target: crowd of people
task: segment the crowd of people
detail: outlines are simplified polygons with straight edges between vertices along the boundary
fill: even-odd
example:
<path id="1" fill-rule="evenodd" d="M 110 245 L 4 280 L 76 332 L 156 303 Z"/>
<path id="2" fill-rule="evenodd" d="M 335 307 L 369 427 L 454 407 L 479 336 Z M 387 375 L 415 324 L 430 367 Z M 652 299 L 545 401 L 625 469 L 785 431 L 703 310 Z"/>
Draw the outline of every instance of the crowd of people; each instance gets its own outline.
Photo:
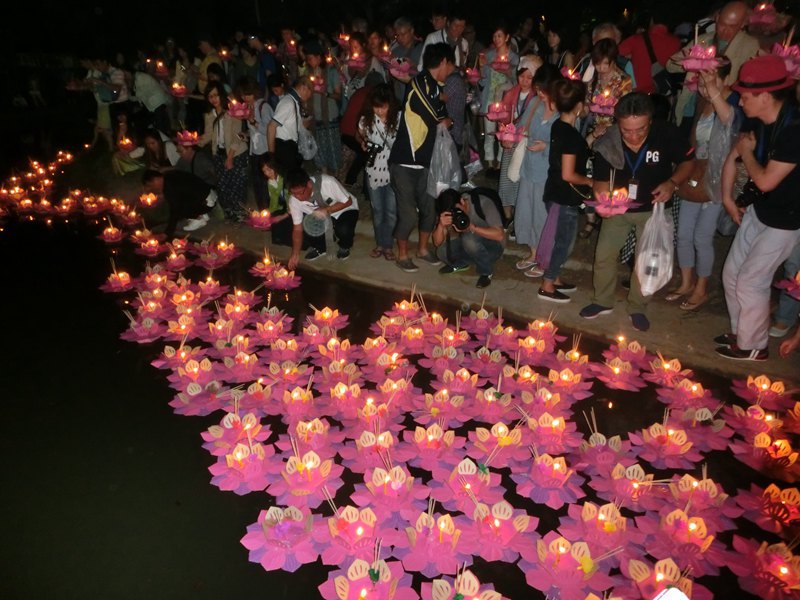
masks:
<path id="1" fill-rule="evenodd" d="M 800 303 L 784 292 L 771 316 L 771 288 L 776 271 L 793 278 L 800 264 L 799 128 L 795 69 L 771 43 L 788 49 L 794 31 L 792 15 L 778 13 L 771 28 L 748 26 L 749 4 L 735 1 L 718 5 L 700 21 L 670 29 L 667 14 L 653 10 L 637 29 L 628 23 L 597 23 L 587 32 L 530 18 L 513 28 L 500 20 L 483 46 L 466 14 L 433 11 L 430 34 L 419 35 L 411 19 L 401 17 L 379 29 L 358 18 L 335 35 L 284 27 L 278 39 L 238 32 L 230 42 L 217 44 L 206 35 L 197 42 L 198 55 L 169 39 L 128 73 L 103 59 L 86 62 L 87 74 L 82 86 L 94 92 L 98 108 L 95 136 L 112 146 L 117 174 L 145 168 L 144 186 L 167 199 L 171 210 L 167 231 L 201 229 L 217 202 L 230 222 L 247 219 L 249 204 L 271 213 L 273 243 L 291 246 L 289 268 L 324 255 L 334 239 L 340 261 L 349 258 L 359 215 L 359 197 L 371 207 L 375 246 L 370 255 L 413 273 L 425 262 L 446 275 L 475 267 L 479 289 L 490 285 L 495 265 L 511 240 L 526 250 L 516 266 L 522 276 L 541 280 L 538 299 L 567 304 L 576 286 L 563 280 L 563 269 L 578 238 L 597 236 L 591 303 L 579 311 L 588 320 L 614 311 L 619 264 L 636 262 L 636 247 L 656 204 L 668 203 L 674 217 L 680 283 L 663 298 L 688 311 L 700 310 L 709 298 L 715 261 L 714 236 L 735 234 L 721 277 L 732 328 L 716 338 L 718 355 L 735 360 L 766 360 L 769 337 L 787 337 L 797 323 Z M 634 269 L 627 294 L 627 311 L 636 330 L 648 331 L 647 306 L 653 295 L 644 294 Z M 602 217 L 590 205 L 624 189 L 628 210 Z M 800 327 L 780 347 L 785 355 L 800 345 Z M 699 67 L 688 67 L 698 48 L 706 51 Z M 441 178 L 440 166 L 449 160 L 451 178 Z M 484 167 L 480 188 L 472 179 Z"/>

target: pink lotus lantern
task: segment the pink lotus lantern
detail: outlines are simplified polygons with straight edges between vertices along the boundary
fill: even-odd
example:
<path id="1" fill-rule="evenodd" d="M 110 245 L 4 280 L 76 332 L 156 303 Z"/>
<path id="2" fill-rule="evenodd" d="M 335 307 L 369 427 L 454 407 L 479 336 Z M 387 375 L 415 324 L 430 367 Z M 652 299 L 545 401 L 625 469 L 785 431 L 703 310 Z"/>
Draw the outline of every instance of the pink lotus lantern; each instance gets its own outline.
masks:
<path id="1" fill-rule="evenodd" d="M 572 68 L 564 67 L 561 69 L 561 73 L 564 78 L 577 81 L 581 81 L 581 73 Z"/>
<path id="2" fill-rule="evenodd" d="M 659 354 L 657 359 L 650 361 L 649 366 L 649 372 L 643 373 L 643 378 L 662 387 L 671 388 L 684 379 L 691 379 L 693 375 L 692 371 L 687 369 L 683 369 L 680 361 L 676 359 L 668 360 Z"/>
<path id="3" fill-rule="evenodd" d="M 568 509 L 568 516 L 562 517 L 558 530 L 562 535 L 569 539 L 582 539 L 587 543 L 592 553 L 598 556 L 621 547 L 626 548 L 625 554 L 633 554 L 639 550 L 644 541 L 645 536 L 637 531 L 635 527 L 628 528 L 628 520 L 620 513 L 620 507 L 612 503 L 599 505 L 586 501 L 583 505 L 571 504 Z M 612 562 L 616 567 L 619 563 L 620 555 L 616 554 Z"/>
<path id="4" fill-rule="evenodd" d="M 604 478 L 608 477 L 617 464 L 622 464 L 623 468 L 633 465 L 634 461 L 630 456 L 630 442 L 622 442 L 620 435 L 608 437 L 598 431 L 595 424 L 589 437 L 581 443 L 577 460 L 575 467 L 584 473 Z"/>
<path id="5" fill-rule="evenodd" d="M 584 492 L 580 488 L 579 477 L 569 468 L 563 456 L 554 458 L 548 454 L 540 454 L 536 452 L 533 463 L 525 473 L 518 473 L 512 474 L 512 478 L 517 484 L 517 493 L 532 500 L 537 503 L 542 503 L 555 510 L 559 509 L 565 504 L 572 503 L 585 496 Z"/>
<path id="6" fill-rule="evenodd" d="M 539 374 L 526 364 L 516 368 L 512 365 L 507 364 L 503 367 L 502 376 L 505 383 L 504 389 L 516 394 L 525 393 L 531 394 L 538 389 L 541 383 Z"/>
<path id="7" fill-rule="evenodd" d="M 445 430 L 439 424 L 435 423 L 426 428 L 418 426 L 412 431 L 403 431 L 403 441 L 414 449 L 412 456 L 408 462 L 413 466 L 431 471 L 444 465 L 448 468 L 453 468 L 458 461 L 458 455 L 456 451 L 462 449 L 465 443 L 465 438 L 456 435 L 453 430 Z"/>
<path id="8" fill-rule="evenodd" d="M 271 273 L 265 282 L 265 288 L 278 291 L 287 291 L 299 287 L 301 281 L 301 277 L 295 275 L 295 271 L 290 271 L 284 267 L 278 265 Z"/>
<path id="9" fill-rule="evenodd" d="M 129 290 L 132 286 L 131 276 L 126 272 L 122 271 L 118 271 L 115 269 L 107 279 L 106 283 L 99 287 L 101 290 L 109 292 L 121 292 Z"/>
<path id="10" fill-rule="evenodd" d="M 777 25 L 777 11 L 772 3 L 760 3 L 751 11 L 748 17 L 748 25 L 751 29 L 755 29 L 759 32 L 764 32 L 771 31 Z"/>
<path id="11" fill-rule="evenodd" d="M 511 66 L 508 55 L 501 55 L 496 57 L 494 61 L 492 61 L 491 66 L 492 69 L 501 73 L 507 73 Z"/>
<path id="12" fill-rule="evenodd" d="M 355 447 L 348 445 L 337 450 L 351 471 L 358 473 L 364 473 L 369 469 L 384 465 L 386 457 L 390 456 L 395 440 L 391 431 L 362 431 L 360 435 L 355 441 Z"/>
<path id="13" fill-rule="evenodd" d="M 307 510 L 292 506 L 286 507 L 272 506 L 268 510 L 260 512 L 257 522 L 247 526 L 247 533 L 241 540 L 242 545 L 249 550 L 249 562 L 259 563 L 266 571 L 279 570 L 294 572 L 302 565 L 314 562 L 319 555 L 310 536 L 314 525 L 314 516 Z"/>
<path id="14" fill-rule="evenodd" d="M 631 432 L 628 436 L 634 447 L 633 449 L 638 458 L 646 461 L 656 468 L 661 469 L 690 469 L 704 457 L 693 447 L 693 443 L 689 441 L 685 431 L 672 427 L 665 418 L 665 423 L 656 423 L 641 431 L 641 435 Z"/>
<path id="15" fill-rule="evenodd" d="M 396 561 L 387 562 L 377 559 L 370 563 L 357 558 L 346 571 L 335 571 L 330 574 L 328 580 L 319 587 L 322 598 L 326 600 L 369 600 L 373 599 L 382 600 L 416 600 L 418 596 L 411 586 L 412 582 L 411 576 L 405 573 L 400 562 Z"/>
<path id="16" fill-rule="evenodd" d="M 613 585 L 614 581 L 608 574 L 609 566 L 603 567 L 600 563 L 622 549 L 600 556 L 593 557 L 587 543 L 580 540 L 573 543 L 552 531 L 536 542 L 536 554 L 527 552 L 521 565 L 525 573 L 528 584 L 544 593 L 566 599 L 583 599 L 592 591 L 602 592 Z"/>
<path id="17" fill-rule="evenodd" d="M 197 131 L 182 130 L 177 133 L 176 141 L 178 146 L 189 147 L 197 145 L 199 141 L 199 137 Z"/>
<path id="18" fill-rule="evenodd" d="M 269 486 L 268 492 L 275 497 L 278 504 L 287 504 L 300 507 L 306 506 L 312 509 L 318 507 L 325 499 L 323 488 L 336 491 L 343 483 L 341 478 L 344 468 L 334 463 L 332 459 L 321 460 L 318 454 L 313 451 L 309 451 L 301 456 L 297 453 L 290 455 L 283 469 L 280 473 L 281 477 Z"/>
<path id="19" fill-rule="evenodd" d="M 405 59 L 391 59 L 389 62 L 389 71 L 392 77 L 403 80 L 414 77 L 417 73 L 416 67 L 409 61 Z"/>
<path id="20" fill-rule="evenodd" d="M 581 441 L 580 436 L 576 432 L 576 424 L 560 416 L 554 416 L 545 411 L 541 416 L 527 418 L 527 424 L 535 447 L 549 454 L 562 454 L 575 449 L 580 446 Z"/>
<path id="21" fill-rule="evenodd" d="M 246 102 L 240 102 L 233 98 L 230 98 L 227 111 L 231 117 L 242 120 L 246 119 L 250 116 L 251 108 Z"/>
<path id="22" fill-rule="evenodd" d="M 364 484 L 357 484 L 355 492 L 350 496 L 354 503 L 360 507 L 371 506 L 387 527 L 401 527 L 405 521 L 411 520 L 424 506 L 424 500 L 429 494 L 428 488 L 421 484 L 415 485 L 416 481 L 403 466 L 391 466 L 388 459 L 385 466 L 367 470 L 364 476 Z"/>
<path id="23" fill-rule="evenodd" d="M 500 350 L 491 350 L 483 345 L 476 351 L 471 354 L 471 359 L 468 364 L 476 373 L 484 377 L 493 378 L 500 376 L 503 370 L 505 363 L 505 358 Z"/>
<path id="24" fill-rule="evenodd" d="M 683 68 L 686 72 L 697 72 L 712 69 L 716 69 L 720 63 L 720 59 L 716 57 L 717 49 L 714 45 L 706 46 L 696 43 L 691 48 L 688 54 L 681 61 Z"/>
<path id="25" fill-rule="evenodd" d="M 522 429 L 517 427 L 511 427 L 501 422 L 497 422 L 489 429 L 478 426 L 474 431 L 469 433 L 469 438 L 473 445 L 468 451 L 468 455 L 479 461 L 479 466 L 484 467 L 491 465 L 497 468 L 505 467 L 510 460 L 522 461 L 530 457 L 527 446 L 522 445 Z"/>
<path id="26" fill-rule="evenodd" d="M 151 207 L 157 204 L 159 199 L 156 195 L 152 193 L 144 194 L 140 195 L 139 202 L 142 207 Z"/>
<path id="27" fill-rule="evenodd" d="M 681 570 L 672 558 L 666 558 L 657 562 L 652 567 L 646 563 L 636 559 L 622 560 L 622 575 L 632 580 L 633 588 L 625 597 L 650 598 L 655 598 L 669 588 L 676 588 L 689 597 L 698 599 L 705 598 L 710 600 L 712 596 L 703 594 L 704 588 L 695 585 Z"/>
<path id="28" fill-rule="evenodd" d="M 731 444 L 730 449 L 740 461 L 769 476 L 789 482 L 796 482 L 800 477 L 795 466 L 799 454 L 794 450 L 789 440 L 771 436 L 767 433 L 757 433 L 751 443 L 739 441 Z"/>
<path id="29" fill-rule="evenodd" d="M 345 50 L 349 49 L 349 44 L 350 36 L 344 33 L 340 33 L 336 40 L 340 47 Z"/>
<path id="30" fill-rule="evenodd" d="M 781 489 L 773 483 L 762 490 L 753 483 L 748 491 L 740 490 L 736 497 L 736 503 L 744 510 L 743 517 L 766 531 L 778 534 L 788 539 L 795 537 L 800 529 L 800 491 L 794 487 Z"/>
<path id="31" fill-rule="evenodd" d="M 104 229 L 101 235 L 101 239 L 105 242 L 111 244 L 119 243 L 122 240 L 123 234 L 122 230 L 112 225 L 110 225 Z"/>
<path id="32" fill-rule="evenodd" d="M 514 144 L 518 143 L 525 135 L 524 128 L 522 127 L 517 128 L 513 123 L 510 123 L 505 125 L 501 125 L 495 135 L 498 141 Z"/>
<path id="33" fill-rule="evenodd" d="M 734 534 L 733 545 L 735 552 L 727 566 L 738 576 L 738 581 L 742 589 L 761 598 L 782 599 L 788 600 L 796 595 L 796 591 L 800 585 L 800 557 L 794 555 L 791 549 L 783 543 L 769 545 L 765 542 L 746 539 Z"/>
<path id="34" fill-rule="evenodd" d="M 735 394 L 741 398 L 751 403 L 759 405 L 768 410 L 784 410 L 792 407 L 794 403 L 790 395 L 786 394 L 785 386 L 783 382 L 779 381 L 772 381 L 767 377 L 762 375 L 756 377 L 748 376 L 746 382 L 741 380 L 734 380 L 732 388 Z"/>
<path id="35" fill-rule="evenodd" d="M 583 376 L 579 373 L 573 372 L 571 368 L 565 368 L 560 371 L 551 369 L 548 374 L 549 387 L 552 391 L 565 397 L 577 400 L 588 398 L 591 394 L 590 390 L 592 386 L 592 382 L 583 380 Z"/>
<path id="36" fill-rule="evenodd" d="M 594 365 L 598 380 L 602 380 L 609 389 L 618 389 L 635 392 L 645 387 L 646 385 L 639 375 L 639 370 L 630 363 L 619 358 L 614 358 L 604 364 Z"/>
<path id="37" fill-rule="evenodd" d="M 447 327 L 447 321 L 438 313 L 434 312 L 426 315 L 423 319 L 421 324 L 423 329 L 427 335 L 434 335 L 432 336 L 440 335 L 443 330 Z"/>
<path id="38" fill-rule="evenodd" d="M 601 93 L 597 93 L 593 96 L 589 105 L 589 111 L 595 114 L 603 116 L 613 116 L 618 99 L 607 90 L 606 90 Z"/>
<path id="39" fill-rule="evenodd" d="M 185 98 L 188 94 L 188 89 L 183 85 L 175 81 L 170 87 L 170 93 L 173 97 L 178 98 Z"/>
<path id="40" fill-rule="evenodd" d="M 772 48 L 771 54 L 778 56 L 784 60 L 788 74 L 794 79 L 800 79 L 800 46 L 796 45 L 790 45 L 791 34 L 783 44 L 775 43 Z M 800 298 L 800 280 L 796 292 Z"/>
<path id="41" fill-rule="evenodd" d="M 504 596 L 494 590 L 491 585 L 482 585 L 475 575 L 469 570 L 463 569 L 458 572 L 453 582 L 449 579 L 437 579 L 430 583 L 422 583 L 422 600 L 461 600 L 476 599 L 483 600 L 505 600 Z"/>
<path id="42" fill-rule="evenodd" d="M 138 320 L 128 313 L 127 315 L 130 323 L 130 328 L 119 336 L 126 341 L 133 341 L 139 343 L 150 343 L 160 338 L 163 333 L 163 329 L 155 319 L 149 317 L 145 317 Z"/>
<path id="43" fill-rule="evenodd" d="M 248 220 L 248 225 L 256 229 L 265 230 L 271 229 L 272 219 L 271 212 L 265 209 L 260 211 L 252 211 Z"/>
<path id="44" fill-rule="evenodd" d="M 210 483 L 224 491 L 232 491 L 238 495 L 243 495 L 250 492 L 264 490 L 268 485 L 270 463 L 265 459 L 274 454 L 274 448 L 248 440 L 248 443 L 239 443 L 228 453 L 218 459 L 217 463 L 208 468 L 213 476 Z"/>
<path id="45" fill-rule="evenodd" d="M 610 477 L 594 478 L 590 480 L 589 485 L 597 491 L 599 497 L 608 501 L 616 500 L 627 508 L 636 512 L 643 512 L 657 508 L 661 505 L 653 491 L 654 478 L 652 474 L 647 474 L 641 466 L 637 463 L 627 467 L 620 463 L 610 471 Z"/>
<path id="46" fill-rule="evenodd" d="M 468 457 L 460 461 L 449 474 L 442 469 L 434 470 L 434 480 L 442 483 L 432 491 L 433 498 L 440 502 L 449 510 L 457 510 L 471 514 L 480 502 L 491 504 L 498 502 L 502 499 L 503 494 L 499 474 L 490 472 L 486 467 L 481 468 Z"/>
<path id="47" fill-rule="evenodd" d="M 215 279 L 209 274 L 206 279 L 197 283 L 204 297 L 211 299 L 218 297 L 225 293 L 228 289 L 227 286 L 221 286 L 219 281 Z"/>
<path id="48" fill-rule="evenodd" d="M 500 122 L 508 122 L 511 118 L 511 114 L 508 106 L 500 102 L 496 102 L 489 105 L 487 112 L 485 116 L 489 121 Z"/>
<path id="49" fill-rule="evenodd" d="M 355 52 L 350 55 L 347 61 L 347 65 L 349 68 L 357 70 L 365 68 L 366 64 L 366 57 L 363 55 Z"/>
<path id="50" fill-rule="evenodd" d="M 475 548 L 472 554 L 477 554 L 487 561 L 501 561 L 513 563 L 517 560 L 521 551 L 530 546 L 530 537 L 524 534 L 534 531 L 538 523 L 538 519 L 530 516 L 522 510 L 516 510 L 504 499 L 490 506 L 480 503 L 476 506 L 472 515 L 474 521 L 473 525 L 464 531 L 464 539 L 467 545 Z"/>
<path id="51" fill-rule="evenodd" d="M 312 84 L 313 90 L 316 93 L 322 94 L 326 93 L 327 89 L 327 83 L 323 77 L 318 75 L 313 75 L 309 77 Z"/>
<path id="52" fill-rule="evenodd" d="M 504 327 L 499 317 L 497 322 L 490 330 L 488 340 L 486 346 L 502 350 L 510 353 L 516 351 L 517 347 L 517 332 L 513 327 L 509 326 Z"/>
<path id="53" fill-rule="evenodd" d="M 189 360 L 201 358 L 205 351 L 201 346 L 193 347 L 186 345 L 181 345 L 177 348 L 167 345 L 164 349 L 160 357 L 152 361 L 153 366 L 160 369 L 170 369 L 175 370 L 184 364 Z"/>
<path id="54" fill-rule="evenodd" d="M 349 560 L 358 559 L 366 560 L 372 557 L 377 539 L 379 535 L 378 518 L 370 507 L 359 509 L 353 506 L 347 506 L 343 508 L 336 508 L 331 497 L 327 502 L 335 509 L 333 515 L 314 530 L 314 538 L 319 548 L 323 564 L 330 565 L 339 565 Z"/>
<path id="55" fill-rule="evenodd" d="M 187 259 L 184 253 L 177 253 L 174 251 L 167 256 L 166 261 L 166 267 L 171 271 L 181 271 L 185 269 L 192 264 Z"/>
<path id="56" fill-rule="evenodd" d="M 472 85 L 476 85 L 480 81 L 481 77 L 480 69 L 476 67 L 474 68 L 467 68 L 465 73 L 468 83 Z"/>
<path id="57" fill-rule="evenodd" d="M 605 193 L 597 194 L 594 200 L 589 200 L 585 201 L 586 205 L 594 207 L 599 215 L 606 218 L 626 213 L 631 208 L 639 207 L 642 203 L 634 202 L 628 197 L 627 190 L 621 188 L 613 191 L 611 194 Z"/>
<path id="58" fill-rule="evenodd" d="M 418 572 L 427 577 L 433 577 L 442 573 L 455 574 L 462 562 L 472 559 L 470 554 L 462 549 L 463 543 L 459 544 L 462 532 L 448 513 L 435 518 L 431 507 L 429 511 L 420 513 L 413 527 L 406 527 L 404 533 L 406 539 L 395 544 L 395 555 L 402 559 L 403 566 L 407 571 Z M 400 544 L 407 547 L 401 549 Z"/>
<path id="59" fill-rule="evenodd" d="M 715 408 L 720 403 L 712 395 L 710 390 L 706 390 L 699 382 L 683 378 L 678 384 L 671 388 L 661 388 L 657 389 L 658 399 L 668 405 L 673 409 L 694 409 L 703 407 L 708 408 Z"/>
<path id="60" fill-rule="evenodd" d="M 117 146 L 119 150 L 123 152 L 128 153 L 135 149 L 137 146 L 130 138 L 124 137 L 118 141 Z"/>
<path id="61" fill-rule="evenodd" d="M 617 337 L 617 344 L 611 345 L 608 349 L 603 351 L 603 355 L 606 360 L 610 360 L 615 357 L 619 358 L 630 363 L 637 368 L 642 369 L 646 368 L 649 363 L 649 356 L 647 355 L 646 348 L 638 342 L 634 340 L 628 341 L 625 337 L 621 335 Z"/>
<path id="62" fill-rule="evenodd" d="M 672 497 L 668 501 L 671 506 L 690 507 L 692 515 L 702 517 L 712 533 L 736 528 L 733 519 L 742 515 L 742 510 L 734 505 L 733 501 L 724 491 L 721 485 L 708 478 L 705 466 L 700 481 L 687 473 L 679 478 L 677 476 L 667 485 Z"/>

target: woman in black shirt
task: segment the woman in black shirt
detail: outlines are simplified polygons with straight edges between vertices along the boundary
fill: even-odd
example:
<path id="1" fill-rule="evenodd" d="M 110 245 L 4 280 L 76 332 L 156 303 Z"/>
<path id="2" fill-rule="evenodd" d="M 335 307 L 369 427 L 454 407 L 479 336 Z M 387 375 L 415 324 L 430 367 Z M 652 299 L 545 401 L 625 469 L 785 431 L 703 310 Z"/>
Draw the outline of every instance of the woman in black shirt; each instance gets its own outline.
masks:
<path id="1" fill-rule="evenodd" d="M 552 90 L 552 97 L 561 118 L 552 125 L 551 134 L 548 176 L 543 197 L 550 210 L 559 210 L 554 242 L 549 265 L 545 271 L 543 281 L 538 293 L 540 299 L 554 302 L 565 303 L 571 300 L 564 292 L 576 291 L 575 285 L 564 283 L 560 278 L 560 270 L 573 249 L 578 227 L 578 209 L 581 203 L 590 197 L 592 180 L 586 176 L 589 151 L 586 141 L 575 127 L 576 121 L 583 109 L 586 91 L 584 82 L 567 79 L 554 82 Z"/>

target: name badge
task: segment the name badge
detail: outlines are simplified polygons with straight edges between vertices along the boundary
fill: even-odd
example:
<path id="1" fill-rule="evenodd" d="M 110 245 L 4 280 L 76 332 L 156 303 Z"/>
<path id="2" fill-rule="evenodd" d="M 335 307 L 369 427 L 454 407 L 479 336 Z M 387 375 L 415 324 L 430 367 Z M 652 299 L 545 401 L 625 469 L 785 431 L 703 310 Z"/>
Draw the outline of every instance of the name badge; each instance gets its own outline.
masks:
<path id="1" fill-rule="evenodd" d="M 628 198 L 635 201 L 637 199 L 638 191 L 638 180 L 633 179 L 629 181 L 628 188 Z"/>

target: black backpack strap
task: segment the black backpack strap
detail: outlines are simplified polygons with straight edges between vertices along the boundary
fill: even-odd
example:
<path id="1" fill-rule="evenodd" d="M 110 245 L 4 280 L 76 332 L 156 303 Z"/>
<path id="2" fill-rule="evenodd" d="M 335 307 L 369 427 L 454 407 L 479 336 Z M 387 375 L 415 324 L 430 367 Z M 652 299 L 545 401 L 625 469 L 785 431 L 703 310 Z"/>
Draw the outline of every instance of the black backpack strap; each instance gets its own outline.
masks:
<path id="1" fill-rule="evenodd" d="M 658 63 L 658 61 L 648 32 L 644 32 L 643 35 L 644 42 L 646 46 L 651 63 L 651 65 Z"/>

